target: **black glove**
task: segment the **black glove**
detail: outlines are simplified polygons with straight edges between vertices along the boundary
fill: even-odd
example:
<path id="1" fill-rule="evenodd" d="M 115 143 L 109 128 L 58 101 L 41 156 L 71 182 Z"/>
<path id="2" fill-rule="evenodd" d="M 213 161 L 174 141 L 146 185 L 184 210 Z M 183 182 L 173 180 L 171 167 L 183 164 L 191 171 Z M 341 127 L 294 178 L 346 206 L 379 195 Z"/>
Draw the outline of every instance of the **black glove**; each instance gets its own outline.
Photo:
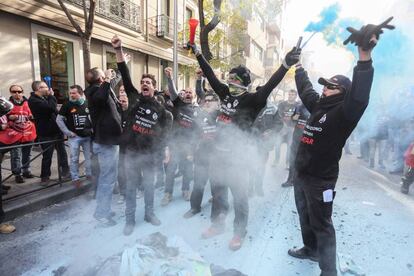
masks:
<path id="1" fill-rule="evenodd" d="M 287 69 L 291 67 L 293 65 L 300 61 L 301 48 L 298 48 L 294 47 L 291 51 L 287 53 L 283 62 L 283 64 Z"/>
<path id="2" fill-rule="evenodd" d="M 187 44 L 187 49 L 191 49 L 192 53 L 196 56 L 200 55 L 202 53 L 199 50 L 198 46 L 194 43 L 195 44 L 191 44 L 189 41 Z"/>
<path id="3" fill-rule="evenodd" d="M 369 24 L 361 27 L 361 29 L 357 30 L 351 27 L 347 27 L 347 30 L 352 34 L 343 42 L 344 46 L 350 42 L 358 46 L 362 47 L 363 51 L 368 51 L 376 46 L 376 43 L 373 41 L 371 41 L 372 35 L 375 35 L 378 41 L 379 37 L 383 32 L 382 28 L 385 28 L 391 30 L 395 28 L 395 26 L 387 24 L 394 18 L 390 17 L 382 23 L 378 25 Z"/>

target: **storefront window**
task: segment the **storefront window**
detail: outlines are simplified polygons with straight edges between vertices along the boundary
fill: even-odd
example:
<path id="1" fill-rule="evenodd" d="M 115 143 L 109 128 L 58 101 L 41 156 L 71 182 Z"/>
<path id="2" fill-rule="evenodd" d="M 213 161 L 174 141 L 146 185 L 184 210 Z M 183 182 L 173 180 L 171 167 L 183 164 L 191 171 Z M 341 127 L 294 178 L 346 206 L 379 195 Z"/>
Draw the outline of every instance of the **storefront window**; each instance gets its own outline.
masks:
<path id="1" fill-rule="evenodd" d="M 59 104 L 64 103 L 68 97 L 69 86 L 75 84 L 74 77 L 73 43 L 59 39 L 38 34 L 39 59 L 40 61 L 40 70 L 42 81 L 46 75 L 51 77 L 51 85 L 54 91 Z"/>

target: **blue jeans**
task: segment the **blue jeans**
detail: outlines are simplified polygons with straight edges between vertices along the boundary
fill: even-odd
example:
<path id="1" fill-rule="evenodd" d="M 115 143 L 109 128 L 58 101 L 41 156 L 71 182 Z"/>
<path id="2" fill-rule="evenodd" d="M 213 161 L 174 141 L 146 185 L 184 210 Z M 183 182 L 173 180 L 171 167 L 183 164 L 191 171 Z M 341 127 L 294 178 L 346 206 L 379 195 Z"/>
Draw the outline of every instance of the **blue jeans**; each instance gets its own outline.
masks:
<path id="1" fill-rule="evenodd" d="M 68 142 L 70 150 L 70 171 L 72 180 L 79 180 L 79 162 L 80 148 L 82 147 L 84 157 L 85 161 L 85 173 L 88 177 L 92 175 L 91 170 L 91 141 L 90 137 L 83 137 L 77 136 L 69 139 L 68 138 Z"/>
<path id="2" fill-rule="evenodd" d="M 95 218 L 109 218 L 111 210 L 111 205 L 113 189 L 117 181 L 118 173 L 119 147 L 118 145 L 108 145 L 100 144 L 93 142 L 93 153 L 97 156 L 99 165 L 100 172 L 98 178 L 97 185 L 96 200 L 97 204 L 95 212 Z"/>
<path id="3" fill-rule="evenodd" d="M 15 148 L 10 151 L 11 159 L 11 165 L 12 173 L 15 175 L 21 175 L 23 171 L 23 173 L 30 173 L 30 168 L 31 150 L 32 146 L 30 145 L 31 146 L 27 146 L 19 148 Z"/>

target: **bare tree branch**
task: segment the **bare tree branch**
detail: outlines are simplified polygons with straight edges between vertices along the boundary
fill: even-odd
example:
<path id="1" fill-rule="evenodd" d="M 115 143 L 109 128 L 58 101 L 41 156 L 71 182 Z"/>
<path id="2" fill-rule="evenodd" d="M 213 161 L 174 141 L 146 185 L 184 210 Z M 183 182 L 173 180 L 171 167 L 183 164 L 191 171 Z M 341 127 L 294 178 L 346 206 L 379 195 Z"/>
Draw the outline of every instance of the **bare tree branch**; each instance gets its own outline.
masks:
<path id="1" fill-rule="evenodd" d="M 200 35 L 200 43 L 201 49 L 203 54 L 207 60 L 212 60 L 213 56 L 210 49 L 208 36 L 211 31 L 220 23 L 220 13 L 222 2 L 222 0 L 214 0 L 214 15 L 210 22 L 206 25 L 204 25 L 204 20 L 203 1 L 199 1 L 200 21 L 200 26 L 201 30 Z M 201 21 L 203 21 L 202 25 Z"/>
<path id="2" fill-rule="evenodd" d="M 62 0 L 58 0 L 58 2 L 60 5 L 62 9 L 65 13 L 73 27 L 75 28 L 78 33 L 80 37 L 84 37 L 84 33 L 79 25 L 74 19 L 64 3 L 63 2 Z"/>
<path id="3" fill-rule="evenodd" d="M 94 23 L 94 19 L 96 10 L 96 6 L 97 2 L 96 0 L 90 0 L 89 11 L 89 15 L 87 19 L 85 16 L 85 22 L 87 22 L 87 23 L 85 31 L 87 37 L 90 37 L 92 34 L 93 27 Z"/>
<path id="4" fill-rule="evenodd" d="M 87 27 L 87 20 L 88 16 L 87 13 L 86 0 L 83 0 L 83 5 L 84 21 L 84 29 L 86 33 Z"/>

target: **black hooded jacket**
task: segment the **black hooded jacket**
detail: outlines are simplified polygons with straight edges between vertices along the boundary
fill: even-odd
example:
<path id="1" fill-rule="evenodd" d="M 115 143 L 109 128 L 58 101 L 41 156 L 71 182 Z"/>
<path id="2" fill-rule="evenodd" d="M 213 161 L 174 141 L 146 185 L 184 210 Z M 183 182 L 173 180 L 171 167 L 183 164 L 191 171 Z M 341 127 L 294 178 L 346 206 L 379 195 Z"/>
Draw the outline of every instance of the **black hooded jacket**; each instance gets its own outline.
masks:
<path id="1" fill-rule="evenodd" d="M 319 94 L 315 92 L 305 70 L 297 69 L 295 79 L 300 98 L 305 106 L 311 114 L 303 131 L 296 159 L 296 167 L 299 175 L 308 175 L 327 180 L 336 181 L 339 171 L 339 163 L 342 153 L 342 149 L 353 130 L 362 116 L 369 102 L 369 96 L 373 79 L 374 70 L 372 66 L 372 61 L 359 61 L 353 72 L 352 88 L 346 94 L 342 93 L 324 98 L 320 98 Z"/>

